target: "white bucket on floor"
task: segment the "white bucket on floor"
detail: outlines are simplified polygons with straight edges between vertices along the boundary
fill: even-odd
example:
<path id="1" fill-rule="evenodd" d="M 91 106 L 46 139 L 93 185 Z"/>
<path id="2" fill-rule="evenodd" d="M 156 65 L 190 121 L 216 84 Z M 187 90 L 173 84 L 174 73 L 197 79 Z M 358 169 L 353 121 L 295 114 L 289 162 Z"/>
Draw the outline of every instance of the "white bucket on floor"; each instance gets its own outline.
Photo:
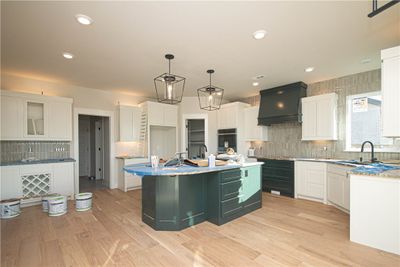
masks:
<path id="1" fill-rule="evenodd" d="M 48 199 L 49 210 L 48 213 L 49 216 L 59 216 L 67 213 L 67 197 L 65 196 L 56 196 Z"/>
<path id="2" fill-rule="evenodd" d="M 44 212 L 48 212 L 49 210 L 48 200 L 57 196 L 60 196 L 60 194 L 54 193 L 55 194 L 51 194 L 43 196 L 42 197 L 42 211 Z"/>
<path id="3" fill-rule="evenodd" d="M 91 209 L 92 205 L 92 198 L 93 194 L 89 192 L 85 193 L 80 193 L 75 195 L 76 203 L 76 211 L 86 211 Z"/>
<path id="4" fill-rule="evenodd" d="M 11 199 L 7 200 L 4 200 L 0 202 L 0 218 L 4 219 L 16 217 L 16 216 L 20 215 L 21 212 L 20 207 L 20 200 L 18 199 Z"/>

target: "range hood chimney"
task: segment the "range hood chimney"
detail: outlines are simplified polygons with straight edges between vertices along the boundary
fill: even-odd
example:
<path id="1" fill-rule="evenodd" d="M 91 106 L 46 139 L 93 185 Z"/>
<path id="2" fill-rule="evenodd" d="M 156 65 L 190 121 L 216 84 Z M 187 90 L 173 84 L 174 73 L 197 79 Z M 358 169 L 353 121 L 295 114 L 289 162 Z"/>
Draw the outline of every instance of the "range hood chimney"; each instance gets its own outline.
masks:
<path id="1" fill-rule="evenodd" d="M 268 126 L 275 124 L 290 122 L 301 122 L 301 98 L 306 97 L 306 93 L 307 85 L 303 82 L 298 82 L 290 84 L 260 91 L 261 98 L 258 119 L 258 125 L 263 125 Z"/>

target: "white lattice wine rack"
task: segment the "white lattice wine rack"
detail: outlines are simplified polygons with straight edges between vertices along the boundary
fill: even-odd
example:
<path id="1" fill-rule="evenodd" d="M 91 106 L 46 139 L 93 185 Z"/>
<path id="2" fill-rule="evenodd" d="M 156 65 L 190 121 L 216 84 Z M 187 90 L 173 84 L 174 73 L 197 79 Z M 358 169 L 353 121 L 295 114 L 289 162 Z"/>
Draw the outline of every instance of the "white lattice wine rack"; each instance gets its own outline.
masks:
<path id="1" fill-rule="evenodd" d="M 31 197 L 35 197 L 45 195 L 49 193 L 50 191 L 50 178 L 51 174 L 49 173 L 42 173 L 40 174 L 34 174 L 24 175 L 21 177 L 22 179 L 23 194 L 24 198 Z"/>

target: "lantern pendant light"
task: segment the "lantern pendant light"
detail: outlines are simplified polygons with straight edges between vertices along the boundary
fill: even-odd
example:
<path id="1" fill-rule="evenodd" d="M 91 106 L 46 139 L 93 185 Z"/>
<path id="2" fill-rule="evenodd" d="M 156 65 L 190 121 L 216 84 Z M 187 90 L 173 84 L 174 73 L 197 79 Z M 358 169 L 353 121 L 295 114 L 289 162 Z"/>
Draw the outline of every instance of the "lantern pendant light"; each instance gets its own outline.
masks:
<path id="1" fill-rule="evenodd" d="M 200 108 L 209 111 L 219 110 L 220 109 L 224 91 L 224 89 L 217 87 L 212 85 L 211 80 L 211 76 L 215 71 L 211 69 L 206 71 L 210 76 L 209 81 L 209 85 L 203 87 L 198 89 L 197 90 L 199 101 Z"/>
<path id="2" fill-rule="evenodd" d="M 182 100 L 185 84 L 186 78 L 177 75 L 171 74 L 171 60 L 174 59 L 174 55 L 168 54 L 164 56 L 168 61 L 169 65 L 169 69 L 167 73 L 162 74 L 154 78 L 154 83 L 158 102 L 169 104 L 176 104 L 181 102 Z"/>

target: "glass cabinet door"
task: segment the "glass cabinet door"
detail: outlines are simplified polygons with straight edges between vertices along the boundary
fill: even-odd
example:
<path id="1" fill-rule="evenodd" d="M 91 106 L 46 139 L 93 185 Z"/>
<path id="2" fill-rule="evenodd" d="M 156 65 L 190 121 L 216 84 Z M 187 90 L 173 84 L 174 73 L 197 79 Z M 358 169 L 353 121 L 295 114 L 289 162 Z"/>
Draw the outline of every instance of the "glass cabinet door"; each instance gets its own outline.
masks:
<path id="1" fill-rule="evenodd" d="M 29 101 L 27 102 L 26 111 L 26 120 L 27 125 L 26 132 L 28 136 L 44 136 L 45 134 L 45 104 L 39 102 Z"/>

